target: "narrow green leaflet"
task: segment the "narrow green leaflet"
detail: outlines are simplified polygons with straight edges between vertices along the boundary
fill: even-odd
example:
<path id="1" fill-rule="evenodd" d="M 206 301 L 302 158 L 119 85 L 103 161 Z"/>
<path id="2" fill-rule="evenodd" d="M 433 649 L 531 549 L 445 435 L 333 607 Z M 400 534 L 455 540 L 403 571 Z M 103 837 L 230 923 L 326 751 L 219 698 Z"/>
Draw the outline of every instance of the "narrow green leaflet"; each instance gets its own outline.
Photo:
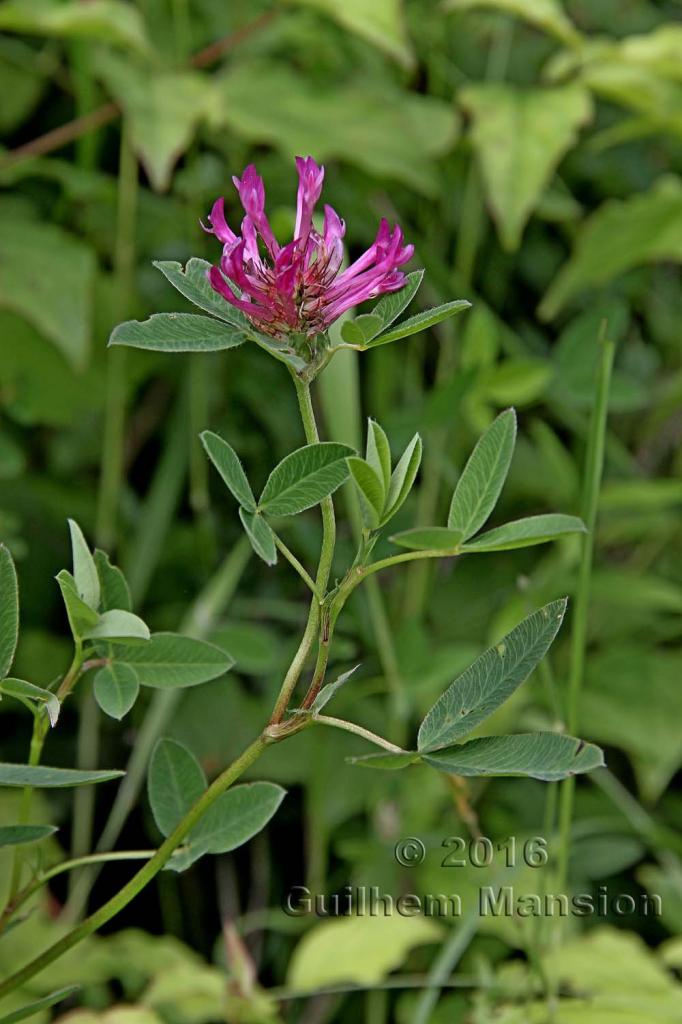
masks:
<path id="1" fill-rule="evenodd" d="M 393 543 L 412 550 L 436 550 L 443 551 L 458 550 L 462 539 L 461 531 L 452 530 L 445 527 L 427 527 L 425 528 L 415 528 L 395 534 L 390 538 Z"/>
<path id="2" fill-rule="evenodd" d="M 322 687 L 315 698 L 310 711 L 315 714 L 320 712 L 338 691 L 357 670 L 360 666 L 356 664 L 353 668 L 342 674 L 334 681 Z"/>
<path id="3" fill-rule="evenodd" d="M 70 533 L 73 563 L 73 578 L 78 596 L 94 611 L 98 610 L 100 599 L 100 585 L 99 578 L 94 560 L 80 527 L 74 520 L 68 519 Z"/>
<path id="4" fill-rule="evenodd" d="M 465 541 L 478 531 L 486 521 L 496 504 L 507 476 L 513 453 L 516 435 L 516 418 L 514 410 L 510 409 L 500 414 L 478 441 L 460 477 L 453 495 L 448 518 L 448 528 L 460 531 Z"/>
<path id="5" fill-rule="evenodd" d="M 252 547 L 256 554 L 269 566 L 275 565 L 277 561 L 277 553 L 274 533 L 272 529 L 260 513 L 252 513 L 240 506 L 239 516 Z"/>
<path id="6" fill-rule="evenodd" d="M 49 825 L 19 825 L 0 826 L 0 847 L 30 844 L 41 840 L 57 832 L 57 827 Z"/>
<path id="7" fill-rule="evenodd" d="M 207 278 L 207 274 L 212 264 L 197 258 L 191 258 L 184 269 L 180 263 L 175 261 L 153 261 L 153 264 L 180 293 L 193 304 L 232 325 L 246 329 L 251 328 L 251 324 L 243 313 L 224 300 L 211 286 Z"/>
<path id="8" fill-rule="evenodd" d="M 488 552 L 515 549 L 544 543 L 568 535 L 585 532 L 586 528 L 582 520 L 577 517 L 561 514 L 546 514 L 521 519 L 488 531 L 462 547 L 462 552 Z"/>
<path id="9" fill-rule="evenodd" d="M 162 738 L 155 745 L 150 762 L 148 777 L 148 796 L 156 824 L 163 835 L 167 837 L 206 790 L 206 780 L 203 770 L 194 756 L 183 744 L 168 738 Z"/>
<path id="10" fill-rule="evenodd" d="M 366 460 L 383 483 L 384 491 L 387 494 L 390 484 L 392 463 L 390 445 L 387 435 L 381 426 L 371 418 L 368 422 L 366 452 L 365 456 Z"/>
<path id="11" fill-rule="evenodd" d="M 390 479 L 386 503 L 386 510 L 382 520 L 382 525 L 395 515 L 406 499 L 413 486 L 422 459 L 422 442 L 420 436 L 417 432 L 412 439 L 397 464 Z"/>
<path id="12" fill-rule="evenodd" d="M 117 609 L 132 611 L 132 600 L 129 588 L 123 572 L 116 566 L 112 565 L 107 554 L 97 548 L 94 552 L 94 559 L 100 583 L 100 608 L 102 612 Z"/>
<path id="13" fill-rule="evenodd" d="M 391 330 L 380 335 L 361 347 L 363 350 L 380 346 L 415 334 L 425 330 L 469 308 L 471 303 L 466 300 L 456 300 L 430 309 L 410 317 Z"/>
<path id="14" fill-rule="evenodd" d="M 18 583 L 13 560 L 8 549 L 4 544 L 0 544 L 0 678 L 4 677 L 10 670 L 13 660 L 18 637 L 19 613 Z"/>
<path id="15" fill-rule="evenodd" d="M 55 694 L 36 685 L 22 679 L 12 678 L 6 678 L 0 681 L 0 695 L 5 694 L 21 700 L 45 706 L 51 726 L 54 727 L 57 723 L 60 711 L 60 702 Z"/>
<path id="16" fill-rule="evenodd" d="M 68 998 L 80 989 L 80 985 L 71 985 L 57 990 L 46 996 L 11 1012 L 0 1019 L 0 1024 L 15 1024 L 55 1005 L 63 1001 Z"/>
<path id="17" fill-rule="evenodd" d="M 74 579 L 67 570 L 61 570 L 56 579 L 60 588 L 66 609 L 72 634 L 76 638 L 82 638 L 85 633 L 96 626 L 99 620 L 99 615 L 79 597 Z"/>
<path id="18" fill-rule="evenodd" d="M 422 757 L 424 762 L 439 770 L 463 776 L 524 776 L 546 781 L 557 781 L 569 776 L 591 771 L 604 765 L 603 753 L 600 748 L 571 736 L 555 733 L 534 733 L 480 738 L 430 754 L 424 753 Z"/>
<path id="19" fill-rule="evenodd" d="M 121 662 L 114 662 L 113 664 L 105 666 L 96 673 L 93 686 L 94 695 L 98 705 L 105 714 L 117 720 L 121 720 L 132 708 L 139 693 L 139 680 L 135 669 L 131 666 Z"/>
<path id="20" fill-rule="evenodd" d="M 151 315 L 146 321 L 131 320 L 118 325 L 110 336 L 109 345 L 123 345 L 143 349 L 166 352 L 208 352 L 224 350 L 236 347 L 248 339 L 241 329 L 201 315 L 185 313 L 159 313 Z"/>
<path id="21" fill-rule="evenodd" d="M 79 786 L 85 784 L 109 781 L 123 776 L 125 772 L 117 770 L 111 770 L 91 771 L 4 763 L 0 763 L 0 786 L 44 788 L 55 788 Z"/>
<path id="22" fill-rule="evenodd" d="M 351 757 L 346 759 L 348 763 L 359 766 L 384 770 L 398 770 L 420 762 L 420 755 L 414 751 L 408 751 L 397 753 L 380 753 Z"/>
<path id="23" fill-rule="evenodd" d="M 335 19 L 340 25 L 365 39 L 397 60 L 405 67 L 409 69 L 414 66 L 414 57 L 407 32 L 401 0 L 375 0 L 368 5 L 365 0 L 346 0 L 342 5 L 332 0 L 289 0 L 289 2 L 316 9 Z"/>
<path id="24" fill-rule="evenodd" d="M 279 516 L 296 514 L 313 506 L 332 493 L 348 478 L 349 470 L 346 461 L 347 457 L 355 454 L 352 448 L 347 445 L 334 442 L 323 442 L 302 447 L 286 456 L 270 474 L 259 501 L 259 507 L 270 515 Z"/>
<path id="25" fill-rule="evenodd" d="M 384 508 L 385 493 L 383 483 L 373 468 L 363 459 L 357 456 L 352 456 L 347 459 L 348 468 L 359 495 L 362 515 L 364 524 L 367 528 L 374 530 L 378 527 Z"/>
<path id="26" fill-rule="evenodd" d="M 414 297 L 422 283 L 424 272 L 423 268 L 407 274 L 406 285 L 398 291 L 389 293 L 383 296 L 372 310 L 370 315 L 379 317 L 383 323 L 382 330 L 388 328 L 407 307 Z M 369 336 L 367 340 L 373 340 Z"/>
<path id="27" fill-rule="evenodd" d="M 264 828 L 277 811 L 286 793 L 282 787 L 270 782 L 254 782 L 230 788 L 217 799 L 190 834 L 188 844 L 198 852 L 215 854 L 226 853 L 241 846 Z"/>
<path id="28" fill-rule="evenodd" d="M 148 641 L 150 637 L 150 632 L 148 627 L 142 619 L 130 612 L 119 609 L 112 609 L 101 614 L 96 625 L 85 630 L 82 635 L 84 639 L 138 642 Z"/>
<path id="29" fill-rule="evenodd" d="M 111 652 L 112 663 L 122 662 L 132 666 L 137 674 L 140 685 L 163 689 L 170 689 L 195 686 L 225 674 L 235 662 L 227 652 L 205 641 L 166 632 L 152 634 L 147 643 L 132 646 L 112 645 Z"/>
<path id="30" fill-rule="evenodd" d="M 548 650 L 562 623 L 567 603 L 565 598 L 549 604 L 528 616 L 498 643 L 484 653 L 457 678 L 435 703 L 422 722 L 418 736 L 418 748 L 421 753 L 446 746 L 468 734 L 509 698 L 530 674 Z"/>
<path id="31" fill-rule="evenodd" d="M 238 503 L 249 512 L 256 512 L 256 501 L 240 460 L 231 446 L 219 435 L 210 431 L 203 431 L 200 436 L 203 445 L 211 461 Z"/>

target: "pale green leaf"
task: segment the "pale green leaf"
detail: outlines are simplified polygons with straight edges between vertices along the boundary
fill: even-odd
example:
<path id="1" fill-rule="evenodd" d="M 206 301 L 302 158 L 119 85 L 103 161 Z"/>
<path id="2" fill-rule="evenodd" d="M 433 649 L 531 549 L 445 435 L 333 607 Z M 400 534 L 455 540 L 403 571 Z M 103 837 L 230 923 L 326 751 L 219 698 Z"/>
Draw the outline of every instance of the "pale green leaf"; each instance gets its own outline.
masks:
<path id="1" fill-rule="evenodd" d="M 411 440 L 398 462 L 392 474 L 389 484 L 387 497 L 385 505 L 386 511 L 382 521 L 382 525 L 395 515 L 405 501 L 413 486 L 422 459 L 422 441 L 420 436 L 417 432 Z"/>
<path id="2" fill-rule="evenodd" d="M 364 314 L 352 319 L 345 320 L 340 326 L 341 336 L 346 343 L 353 345 L 364 345 L 368 340 L 376 335 L 383 328 L 383 322 L 381 318 L 371 314 Z"/>
<path id="3" fill-rule="evenodd" d="M 162 689 L 171 689 L 194 686 L 224 675 L 233 665 L 233 660 L 225 651 L 205 641 L 168 632 L 153 633 L 148 642 L 131 646 L 113 645 L 111 649 L 112 662 L 123 662 L 133 667 L 141 685 Z"/>
<path id="4" fill-rule="evenodd" d="M 43 336 L 53 342 L 67 361 L 77 369 L 83 369 L 87 360 L 91 333 L 96 262 L 92 250 L 52 224 L 7 219 L 4 223 L 0 241 L 0 307 L 10 310 L 29 321 Z"/>
<path id="5" fill-rule="evenodd" d="M 465 541 L 482 527 L 495 507 L 506 478 L 512 458 L 516 436 L 516 418 L 513 410 L 509 409 L 499 415 L 479 440 L 463 470 L 453 495 L 448 516 L 448 528 L 461 532 Z"/>
<path id="6" fill-rule="evenodd" d="M 461 531 L 452 530 L 446 527 L 418 527 L 393 535 L 390 539 L 393 543 L 411 550 L 426 551 L 430 550 L 443 551 L 458 551 L 462 540 L 462 535 Z"/>
<path id="7" fill-rule="evenodd" d="M 87 631 L 95 627 L 99 621 L 99 614 L 95 611 L 79 597 L 73 577 L 67 570 L 61 570 L 56 579 L 60 588 L 66 609 L 71 630 L 74 638 L 82 638 Z"/>
<path id="8" fill-rule="evenodd" d="M 557 781 L 566 777 L 590 771 L 604 765 L 603 753 L 598 747 L 567 735 L 556 733 L 535 733 L 480 738 L 432 753 L 423 753 L 422 758 L 425 763 L 439 770 L 462 776 L 524 776 L 546 781 Z"/>
<path id="9" fill-rule="evenodd" d="M 576 517 L 562 514 L 545 514 L 521 519 L 488 531 L 462 546 L 462 552 L 478 552 L 510 550 L 544 543 L 560 537 L 577 533 L 584 533 L 586 529 L 582 520 Z"/>
<path id="10" fill-rule="evenodd" d="M 240 519 L 250 542 L 257 555 L 270 566 L 275 565 L 277 561 L 277 555 L 274 531 L 260 513 L 253 513 L 240 506 L 239 513 Z"/>
<path id="11" fill-rule="evenodd" d="M 45 706 L 51 726 L 55 726 L 58 720 L 61 706 L 56 694 L 27 681 L 22 679 L 8 677 L 0 681 L 0 695 L 4 694 L 24 701 L 35 702 L 41 705 Z"/>
<path id="12" fill-rule="evenodd" d="M 614 278 L 639 265 L 663 261 L 682 262 L 682 182 L 673 176 L 660 178 L 649 191 L 636 194 L 625 200 L 609 199 L 580 226 L 570 259 L 564 264 L 541 302 L 538 313 L 544 319 L 551 319 L 570 301 L 583 290 L 603 286 Z"/>
<path id="13" fill-rule="evenodd" d="M 92 771 L 17 764 L 0 763 L 0 786 L 44 788 L 52 788 L 69 787 L 112 780 L 123 776 L 126 772 L 115 770 Z"/>
<path id="14" fill-rule="evenodd" d="M 107 554 L 99 549 L 94 550 L 94 559 L 100 583 L 100 609 L 104 612 L 114 609 L 121 609 L 127 611 L 132 611 L 132 601 L 130 591 L 124 575 L 121 569 L 111 563 Z"/>
<path id="15" fill-rule="evenodd" d="M 0 847 L 29 844 L 39 841 L 57 832 L 57 827 L 50 825 L 18 825 L 12 825 L 0 826 Z"/>
<path id="16" fill-rule="evenodd" d="M 107 43 L 148 55 L 150 48 L 142 14 L 133 3 L 116 0 L 89 0 L 85 3 L 64 3 L 57 0 L 8 0 L 0 6 L 0 29 L 34 35 L 51 36 L 67 39 L 79 39 Z"/>
<path id="17" fill-rule="evenodd" d="M 80 989 L 80 985 L 69 985 L 53 992 L 37 1000 L 19 1008 L 0 1018 L 0 1024 L 19 1024 L 19 1022 L 35 1015 L 67 999 Z"/>
<path id="18" fill-rule="evenodd" d="M 320 713 L 326 705 L 336 693 L 348 680 L 357 670 L 361 666 L 357 665 L 346 672 L 341 674 L 336 680 L 322 687 L 316 696 L 310 709 L 312 714 Z"/>
<path id="19" fill-rule="evenodd" d="M 394 969 L 401 966 L 411 949 L 425 943 L 440 942 L 443 934 L 441 925 L 425 916 L 402 916 L 398 914 L 365 915 L 345 917 L 315 925 L 298 943 L 289 964 L 287 979 L 287 986 L 296 990 L 314 990 L 322 987 L 344 983 L 353 983 L 369 987 L 377 985 Z"/>
<path id="20" fill-rule="evenodd" d="M 324 442 L 305 446 L 287 455 L 269 475 L 259 501 L 259 507 L 271 515 L 279 516 L 296 514 L 313 506 L 332 493 L 347 479 L 349 472 L 346 459 L 355 453 L 349 446 L 333 442 Z"/>
<path id="21" fill-rule="evenodd" d="M 70 531 L 73 566 L 73 577 L 78 595 L 94 612 L 98 609 L 100 601 L 100 585 L 98 572 L 91 552 L 79 526 L 74 520 L 69 519 L 68 523 Z"/>
<path id="22" fill-rule="evenodd" d="M 215 101 L 211 80 L 195 70 L 168 71 L 138 66 L 108 53 L 99 55 L 95 69 L 124 111 L 130 132 L 131 142 L 155 189 L 162 191 L 168 188 L 176 161 L 189 148 L 198 127 Z"/>
<path id="23" fill-rule="evenodd" d="M 232 787 L 221 795 L 200 820 L 188 837 L 190 849 L 202 853 L 220 854 L 228 852 L 241 846 L 264 828 L 277 811 L 286 793 L 282 787 L 270 782 L 256 782 Z"/>
<path id="24" fill-rule="evenodd" d="M 243 313 L 229 303 L 213 289 L 206 276 L 212 264 L 197 258 L 191 258 L 184 268 L 177 261 L 153 261 L 153 265 L 162 272 L 166 278 L 188 301 L 228 323 L 246 330 L 254 329 Z"/>
<path id="25" fill-rule="evenodd" d="M 365 345 L 361 346 L 362 350 L 375 348 L 423 331 L 469 308 L 472 304 L 466 300 L 455 300 L 419 313 L 403 321 L 391 330 L 377 336 Z"/>
<path id="26" fill-rule="evenodd" d="M 440 184 L 432 161 L 452 149 L 457 137 L 460 121 L 451 103 L 392 86 L 386 81 L 374 86 L 367 80 L 346 84 L 313 82 L 282 62 L 261 59 L 232 62 L 227 73 L 218 79 L 214 122 L 219 129 L 225 127 L 247 141 L 274 145 L 288 157 L 303 153 L 314 153 L 319 161 L 339 159 L 353 164 L 382 179 L 399 180 L 423 194 L 436 195 Z"/>
<path id="27" fill-rule="evenodd" d="M 496 222 L 503 247 L 511 251 L 518 247 L 525 224 L 548 184 L 563 155 L 575 143 L 579 129 L 590 119 L 592 108 L 589 92 L 582 86 L 573 84 L 551 88 L 522 88 L 506 84 L 484 83 L 467 87 L 459 93 L 460 102 L 473 120 L 471 138 L 481 165 L 488 199 Z"/>
<path id="28" fill-rule="evenodd" d="M 383 483 L 384 493 L 387 494 L 390 485 L 391 471 L 391 454 L 390 445 L 386 434 L 382 427 L 375 421 L 370 419 L 368 422 L 366 452 L 366 460 L 377 476 Z"/>
<path id="29" fill-rule="evenodd" d="M 229 444 L 223 438 L 211 431 L 204 431 L 200 436 L 203 445 L 210 459 L 238 503 L 248 511 L 253 513 L 256 509 L 256 501 L 249 483 L 240 461 L 237 455 Z"/>
<path id="30" fill-rule="evenodd" d="M 571 46 L 579 44 L 581 36 L 566 14 L 560 0 L 446 0 L 446 10 L 457 12 L 487 8 L 521 18 L 537 28 L 554 36 L 561 42 Z"/>
<path id="31" fill-rule="evenodd" d="M 527 678 L 547 652 L 562 623 L 567 601 L 563 599 L 551 603 L 527 617 L 498 643 L 491 647 L 465 670 L 438 699 L 421 723 L 418 736 L 418 748 L 420 752 L 446 746 L 468 734 L 506 701 Z"/>
<path id="32" fill-rule="evenodd" d="M 373 0 L 370 5 L 364 0 L 344 0 L 343 5 L 330 0 L 289 0 L 290 3 L 319 10 L 335 20 L 342 26 L 364 38 L 408 68 L 414 66 L 414 58 L 406 30 L 402 0 Z"/>
<path id="33" fill-rule="evenodd" d="M 4 544 L 0 544 L 0 678 L 6 676 L 10 669 L 13 661 L 17 643 L 19 623 L 19 602 L 17 577 L 13 560 L 8 548 Z"/>
<path id="34" fill-rule="evenodd" d="M 369 529 L 373 530 L 378 527 L 384 507 L 384 488 L 383 483 L 373 468 L 363 459 L 357 456 L 350 456 L 347 460 L 348 469 L 358 492 L 364 525 Z"/>
<path id="35" fill-rule="evenodd" d="M 166 837 L 170 835 L 191 808 L 206 790 L 206 779 L 203 771 L 193 754 L 183 744 L 168 738 L 161 738 L 155 745 L 150 762 L 147 782 L 149 799 L 155 821 L 161 833 Z"/>
<path id="36" fill-rule="evenodd" d="M 119 662 L 102 667 L 96 674 L 93 686 L 93 691 L 97 703 L 103 712 L 114 719 L 121 720 L 132 708 L 137 698 L 139 691 L 139 682 L 136 671 L 132 666 Z"/>
<path id="37" fill-rule="evenodd" d="M 246 339 L 246 335 L 239 329 L 216 320 L 196 314 L 176 313 L 159 313 L 142 322 L 134 320 L 119 324 L 112 333 L 109 340 L 109 345 L 123 345 L 136 348 L 167 352 L 209 352 L 229 349 L 241 345 Z"/>

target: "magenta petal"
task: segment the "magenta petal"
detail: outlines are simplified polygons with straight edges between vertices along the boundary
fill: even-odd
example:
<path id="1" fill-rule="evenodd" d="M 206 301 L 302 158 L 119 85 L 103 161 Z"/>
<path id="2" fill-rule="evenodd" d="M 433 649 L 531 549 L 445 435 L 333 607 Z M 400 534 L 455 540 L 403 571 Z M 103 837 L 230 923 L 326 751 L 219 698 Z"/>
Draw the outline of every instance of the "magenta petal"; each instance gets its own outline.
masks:
<path id="1" fill-rule="evenodd" d="M 296 162 L 299 178 L 299 183 L 297 197 L 297 212 L 294 233 L 295 239 L 306 241 L 310 232 L 314 208 L 320 197 L 324 178 L 324 167 L 318 165 L 312 157 L 302 158 L 296 156 Z"/>
<path id="2" fill-rule="evenodd" d="M 214 203 L 208 218 L 210 226 L 208 229 L 202 224 L 205 230 L 216 235 L 220 241 L 226 244 L 235 242 L 237 237 L 227 224 L 224 212 L 224 200 L 221 196 Z"/>

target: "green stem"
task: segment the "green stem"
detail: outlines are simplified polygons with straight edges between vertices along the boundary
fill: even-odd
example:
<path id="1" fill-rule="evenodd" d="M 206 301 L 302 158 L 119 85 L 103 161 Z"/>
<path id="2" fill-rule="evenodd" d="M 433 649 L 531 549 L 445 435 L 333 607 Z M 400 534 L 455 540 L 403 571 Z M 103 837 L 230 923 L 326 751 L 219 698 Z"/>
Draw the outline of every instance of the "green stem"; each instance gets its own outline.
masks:
<path id="1" fill-rule="evenodd" d="M 81 696 L 77 743 L 77 767 L 85 770 L 96 769 L 99 757 L 100 737 L 100 719 L 98 706 L 93 691 L 90 689 Z M 74 798 L 71 855 L 74 860 L 85 858 L 88 851 L 92 848 L 96 790 L 96 786 L 81 786 L 74 791 Z M 69 878 L 69 895 L 74 891 L 80 874 L 76 873 Z"/>
<path id="2" fill-rule="evenodd" d="M 34 717 L 28 764 L 36 767 L 40 762 L 43 747 L 49 724 L 47 713 L 42 709 L 35 713 Z M 12 867 L 8 899 L 8 906 L 12 903 L 16 897 L 20 886 L 23 857 L 21 847 L 16 847 L 13 853 Z M 19 813 L 18 824 L 26 824 L 29 820 L 33 795 L 33 788 L 28 786 L 23 789 Z"/>
<path id="3" fill-rule="evenodd" d="M 7 995 L 24 984 L 89 935 L 95 932 L 115 916 L 131 902 L 162 869 L 195 825 L 220 796 L 258 759 L 272 739 L 261 735 L 226 769 L 214 781 L 150 859 L 116 894 L 91 915 L 23 968 L 16 972 L 0 984 L 0 997 Z"/>
<path id="4" fill-rule="evenodd" d="M 317 596 L 313 596 L 304 633 L 296 653 L 284 680 L 271 717 L 271 724 L 277 724 L 282 721 L 297 683 L 301 675 L 317 634 L 320 621 L 320 602 Z M 323 534 L 320 556 L 315 581 L 315 590 L 318 596 L 325 594 L 330 576 L 336 537 L 336 528 L 333 502 L 330 496 L 321 502 Z M 307 443 L 311 445 L 320 441 L 312 403 L 309 383 L 292 374 L 297 396 L 301 418 Z"/>
<path id="5" fill-rule="evenodd" d="M 575 735 L 578 725 L 580 699 L 584 676 L 595 531 L 599 496 L 603 469 L 610 383 L 614 356 L 614 343 L 603 339 L 596 385 L 596 392 L 587 446 L 582 511 L 582 517 L 588 529 L 583 536 L 578 583 L 573 612 L 566 726 L 568 734 Z M 575 779 L 572 775 L 562 783 L 559 816 L 558 891 L 563 892 L 567 882 L 575 785 Z"/>

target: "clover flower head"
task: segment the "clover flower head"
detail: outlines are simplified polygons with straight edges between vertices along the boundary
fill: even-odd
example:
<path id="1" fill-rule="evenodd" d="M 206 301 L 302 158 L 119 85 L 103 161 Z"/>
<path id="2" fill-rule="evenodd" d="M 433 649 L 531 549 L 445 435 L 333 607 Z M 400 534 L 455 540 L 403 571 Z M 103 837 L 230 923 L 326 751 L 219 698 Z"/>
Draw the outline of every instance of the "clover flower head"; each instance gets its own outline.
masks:
<path id="1" fill-rule="evenodd" d="M 223 197 L 214 203 L 206 230 L 215 235 L 224 246 L 219 266 L 212 266 L 207 274 L 210 284 L 225 300 L 245 313 L 260 331 L 278 338 L 296 335 L 312 338 L 322 333 L 347 310 L 367 300 L 403 288 L 406 278 L 400 269 L 411 257 L 415 247 L 405 244 L 400 226 L 392 227 L 382 218 L 374 243 L 364 253 L 342 272 L 345 224 L 332 207 L 325 204 L 322 231 L 318 231 L 313 222 L 313 213 L 322 191 L 325 170 L 310 157 L 296 159 L 299 180 L 294 238 L 286 246 L 278 244 L 265 212 L 265 188 L 253 164 L 233 180 L 245 213 L 238 236 L 226 222 Z"/>

